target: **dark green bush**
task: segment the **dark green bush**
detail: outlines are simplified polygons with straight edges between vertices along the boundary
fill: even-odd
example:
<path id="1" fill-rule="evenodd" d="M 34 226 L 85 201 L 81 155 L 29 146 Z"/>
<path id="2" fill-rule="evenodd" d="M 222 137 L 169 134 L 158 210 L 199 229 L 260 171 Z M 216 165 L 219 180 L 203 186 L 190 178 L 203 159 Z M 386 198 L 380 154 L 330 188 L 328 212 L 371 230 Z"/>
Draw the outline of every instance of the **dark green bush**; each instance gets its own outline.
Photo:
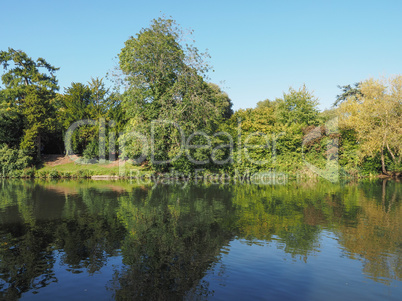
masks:
<path id="1" fill-rule="evenodd" d="M 7 177 L 9 176 L 16 177 L 17 174 L 22 175 L 22 170 L 26 168 L 32 164 L 32 157 L 28 156 L 24 151 L 10 148 L 6 144 L 0 145 L 0 173 L 1 177 Z M 18 170 L 19 172 L 14 172 Z"/>
<path id="2" fill-rule="evenodd" d="M 60 174 L 57 170 L 53 170 L 51 171 L 50 171 L 48 176 L 53 179 L 60 178 Z"/>

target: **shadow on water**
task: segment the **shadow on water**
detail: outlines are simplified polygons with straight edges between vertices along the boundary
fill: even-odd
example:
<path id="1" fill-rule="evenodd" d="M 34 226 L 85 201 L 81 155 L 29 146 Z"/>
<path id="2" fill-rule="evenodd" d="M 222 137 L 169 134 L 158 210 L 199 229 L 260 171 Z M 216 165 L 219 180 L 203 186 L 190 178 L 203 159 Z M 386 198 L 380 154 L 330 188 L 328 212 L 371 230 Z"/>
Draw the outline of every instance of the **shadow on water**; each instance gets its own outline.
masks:
<path id="1" fill-rule="evenodd" d="M 402 214 L 402 184 L 385 180 L 381 182 L 365 182 L 341 185 L 326 183 L 291 183 L 285 186 L 230 185 L 216 186 L 159 186 L 155 188 L 130 184 L 126 182 L 102 182 L 78 181 L 44 182 L 5 181 L 0 183 L 0 299 L 11 300 L 18 299 L 26 292 L 39 292 L 46 286 L 55 285 L 59 279 L 54 267 L 57 254 L 61 254 L 60 262 L 70 274 L 86 273 L 90 275 L 101 272 L 110 257 L 121 256 L 123 267 L 114 271 L 114 277 L 104 284 L 114 298 L 120 300 L 137 298 L 151 300 L 182 298 L 207 298 L 213 295 L 208 282 L 203 280 L 204 276 L 221 258 L 231 241 L 241 239 L 252 245 L 274 244 L 296 260 L 307 262 L 310 255 L 319 252 L 321 235 L 324 230 L 332 232 L 336 236 L 345 256 L 362 262 L 363 273 L 376 282 L 388 284 L 393 280 L 402 281 L 402 229 L 400 221 Z"/>

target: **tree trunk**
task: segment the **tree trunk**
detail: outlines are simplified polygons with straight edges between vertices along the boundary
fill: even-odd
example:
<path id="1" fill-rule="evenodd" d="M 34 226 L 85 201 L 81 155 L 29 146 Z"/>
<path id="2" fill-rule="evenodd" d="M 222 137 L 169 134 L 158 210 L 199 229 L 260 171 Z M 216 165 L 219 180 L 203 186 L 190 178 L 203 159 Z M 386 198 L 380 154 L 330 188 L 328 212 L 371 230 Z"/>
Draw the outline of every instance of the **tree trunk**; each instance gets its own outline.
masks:
<path id="1" fill-rule="evenodd" d="M 37 157 L 39 161 L 41 158 L 41 136 L 42 135 L 38 134 L 37 139 Z"/>
<path id="2" fill-rule="evenodd" d="M 383 174 L 387 175 L 387 172 L 385 166 L 384 150 L 384 147 L 382 147 L 381 150 L 381 158 L 382 170 Z"/>
<path id="3" fill-rule="evenodd" d="M 390 154 L 394 162 L 396 161 L 395 155 L 394 155 L 389 146 L 387 142 L 386 144 L 388 151 Z"/>

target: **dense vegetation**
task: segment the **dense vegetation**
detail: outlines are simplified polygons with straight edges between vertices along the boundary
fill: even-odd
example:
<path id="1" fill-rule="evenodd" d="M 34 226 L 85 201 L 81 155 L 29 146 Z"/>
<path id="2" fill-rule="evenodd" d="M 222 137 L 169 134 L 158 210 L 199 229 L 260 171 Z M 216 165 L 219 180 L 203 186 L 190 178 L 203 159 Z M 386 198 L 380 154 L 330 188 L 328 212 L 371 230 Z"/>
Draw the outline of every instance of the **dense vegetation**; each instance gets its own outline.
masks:
<path id="1" fill-rule="evenodd" d="M 118 55 L 120 76 L 114 77 L 115 87 L 107 88 L 102 78 L 93 78 L 87 83 L 73 83 L 60 94 L 56 73 L 58 69 L 42 58 L 34 60 L 21 50 L 10 49 L 0 52 L 0 63 L 4 68 L 0 90 L 0 157 L 3 176 L 33 175 L 23 170 L 40 163 L 43 154 L 79 154 L 89 162 L 104 162 L 116 159 L 118 152 L 121 159 L 129 159 L 156 172 L 175 170 L 189 173 L 202 168 L 203 172 L 226 173 L 251 173 L 259 171 L 274 171 L 304 174 L 359 176 L 373 174 L 397 176 L 402 173 L 402 75 L 382 81 L 371 79 L 343 87 L 331 110 L 319 112 L 317 98 L 304 86 L 297 89 L 291 88 L 278 99 L 260 101 L 256 107 L 233 112 L 231 99 L 218 85 L 208 82 L 207 75 L 210 67 L 207 63 L 208 55 L 200 52 L 197 48 L 184 42 L 184 34 L 173 20 L 160 18 L 152 21 L 150 27 L 142 29 L 137 35 L 129 38 Z M 81 120 L 74 132 L 67 132 L 71 125 Z"/>

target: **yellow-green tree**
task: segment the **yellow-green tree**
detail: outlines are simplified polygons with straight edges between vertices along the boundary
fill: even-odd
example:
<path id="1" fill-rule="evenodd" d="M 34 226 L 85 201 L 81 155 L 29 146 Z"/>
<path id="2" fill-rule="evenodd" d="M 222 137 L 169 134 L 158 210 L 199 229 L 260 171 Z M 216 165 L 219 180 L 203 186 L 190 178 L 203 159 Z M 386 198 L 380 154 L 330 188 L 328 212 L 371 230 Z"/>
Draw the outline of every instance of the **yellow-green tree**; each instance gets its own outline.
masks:
<path id="1" fill-rule="evenodd" d="M 391 78 L 383 80 L 368 79 L 361 84 L 361 93 L 348 97 L 346 101 L 341 104 L 339 108 L 340 123 L 341 127 L 354 129 L 357 134 L 358 143 L 360 144 L 360 157 L 373 156 L 379 153 L 381 157 L 381 166 L 383 174 L 399 174 L 401 170 L 402 134 L 402 76 L 396 76 Z M 392 163 L 387 166 L 385 158 L 389 155 Z"/>

